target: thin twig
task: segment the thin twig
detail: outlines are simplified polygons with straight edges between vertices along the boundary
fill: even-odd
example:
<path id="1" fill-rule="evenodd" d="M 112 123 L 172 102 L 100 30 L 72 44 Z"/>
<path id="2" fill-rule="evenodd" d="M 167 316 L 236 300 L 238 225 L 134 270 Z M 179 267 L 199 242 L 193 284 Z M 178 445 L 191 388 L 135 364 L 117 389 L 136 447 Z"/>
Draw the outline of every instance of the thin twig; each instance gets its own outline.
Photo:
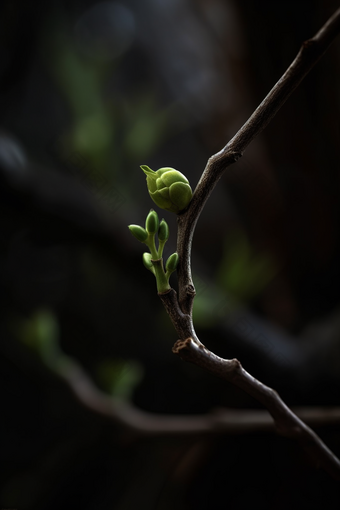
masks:
<path id="1" fill-rule="evenodd" d="M 277 392 L 263 384 L 248 373 L 237 359 L 226 360 L 217 356 L 210 351 L 202 344 L 196 340 L 189 338 L 183 341 L 179 340 L 173 348 L 173 352 L 179 355 L 183 360 L 188 361 L 201 367 L 217 376 L 227 380 L 243 390 L 260 402 L 267 408 L 274 420 L 276 429 L 279 434 L 297 440 L 309 455 L 317 467 L 323 468 L 327 472 L 336 479 L 340 480 L 340 461 L 313 431 L 299 418 L 291 411 L 281 399 Z"/>
<path id="2" fill-rule="evenodd" d="M 95 386 L 85 371 L 74 361 L 69 357 L 67 363 L 63 363 L 62 368 L 53 370 L 64 381 L 80 403 L 89 410 L 106 418 L 120 426 L 124 432 L 129 432 L 137 436 L 182 436 L 191 435 L 240 434 L 257 431 L 262 431 L 275 432 L 274 422 L 267 410 L 227 409 L 217 409 L 207 414 L 199 415 L 162 415 L 143 411 L 131 404 L 106 395 Z M 320 426 L 340 424 L 340 408 L 324 408 L 302 407 L 297 410 L 298 415 L 309 423 Z"/>
<path id="3" fill-rule="evenodd" d="M 226 169 L 242 157 L 244 151 L 252 140 L 261 133 L 303 79 L 326 51 L 340 31 L 340 9 L 338 9 L 313 38 L 304 42 L 296 58 L 255 111 L 237 133 L 223 149 L 210 158 L 195 190 L 192 199 L 187 210 L 178 217 L 178 227 L 177 250 L 179 257 L 178 277 L 179 293 L 179 303 L 183 313 L 191 313 L 195 293 L 191 273 L 191 250 L 193 235 L 197 221 L 206 202 L 217 183 Z"/>
<path id="4" fill-rule="evenodd" d="M 281 434 L 298 440 L 316 463 L 335 478 L 340 480 L 340 462 L 315 433 L 288 408 L 274 390 L 262 384 L 245 371 L 238 360 L 224 360 L 207 350 L 197 338 L 192 321 L 192 308 L 195 295 L 191 272 L 191 251 L 193 235 L 198 218 L 207 200 L 226 168 L 238 160 L 251 141 L 265 128 L 291 94 L 324 53 L 340 31 L 340 10 L 339 8 L 313 38 L 304 42 L 296 58 L 281 78 L 243 126 L 222 150 L 210 158 L 195 191 L 187 210 L 178 216 L 178 227 L 177 250 L 179 257 L 178 277 L 179 295 L 178 299 L 174 290 L 160 296 L 162 301 L 180 338 L 172 350 L 185 360 L 193 363 L 231 382 L 253 396 L 267 408 L 274 419 L 277 431 Z"/>

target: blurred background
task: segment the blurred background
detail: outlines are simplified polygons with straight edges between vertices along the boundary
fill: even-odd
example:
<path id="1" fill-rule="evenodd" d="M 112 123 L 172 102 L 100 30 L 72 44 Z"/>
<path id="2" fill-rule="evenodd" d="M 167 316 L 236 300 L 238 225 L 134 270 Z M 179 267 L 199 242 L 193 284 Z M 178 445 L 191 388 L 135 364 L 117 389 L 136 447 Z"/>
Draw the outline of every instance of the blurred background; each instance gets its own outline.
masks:
<path id="1" fill-rule="evenodd" d="M 332 507 L 340 498 L 339 487 L 325 473 L 315 470 L 297 445 L 264 429 L 230 434 L 140 437 L 126 432 L 113 421 L 81 404 L 61 375 L 64 367 L 80 366 L 100 392 L 151 413 L 191 415 L 206 413 L 216 408 L 257 409 L 260 405 L 242 392 L 181 361 L 170 352 L 177 336 L 158 298 L 154 278 L 142 265 L 143 246 L 130 235 L 127 224 L 143 224 L 152 204 L 139 165 L 148 164 L 153 170 L 168 165 L 184 173 L 195 187 L 209 157 L 222 148 L 237 131 L 293 60 L 304 40 L 312 36 L 338 7 L 336 0 L 314 1 L 185 0 L 53 1 L 44 3 L 4 0 L 0 8 L 0 68 L 1 290 L 1 507 L 22 510 L 87 509 L 214 509 L 227 492 L 229 509 L 257 507 L 268 509 Z M 340 380 L 339 219 L 340 43 L 338 39 L 270 124 L 219 182 L 198 222 L 193 245 L 193 273 L 197 294 L 194 313 L 197 334 L 205 345 L 222 357 L 237 357 L 250 373 L 277 390 L 289 406 L 339 406 Z M 340 426 L 326 424 L 316 429 L 329 447 L 340 456 Z M 157 211 L 171 226 L 165 257 L 176 248 L 176 217 L 165 211 Z"/>

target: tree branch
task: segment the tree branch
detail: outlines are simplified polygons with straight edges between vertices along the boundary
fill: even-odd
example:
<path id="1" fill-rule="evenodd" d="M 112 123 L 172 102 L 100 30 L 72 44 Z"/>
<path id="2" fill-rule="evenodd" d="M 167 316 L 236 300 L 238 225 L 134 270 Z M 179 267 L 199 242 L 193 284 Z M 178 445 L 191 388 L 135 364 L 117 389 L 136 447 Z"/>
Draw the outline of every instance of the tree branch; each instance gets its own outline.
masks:
<path id="1" fill-rule="evenodd" d="M 178 228 L 177 249 L 179 256 L 178 278 L 179 292 L 179 303 L 183 313 L 191 313 L 195 293 L 191 273 L 191 250 L 193 235 L 197 221 L 206 202 L 217 183 L 226 169 L 240 158 L 249 144 L 268 124 L 303 79 L 326 51 L 340 31 L 340 8 L 333 15 L 317 33 L 314 37 L 304 42 L 296 58 L 255 111 L 237 133 L 224 148 L 209 159 L 199 182 L 194 192 L 192 200 L 184 213 L 178 216 Z"/>
<path id="2" fill-rule="evenodd" d="M 204 415 L 172 415 L 166 416 L 143 411 L 129 403 L 111 397 L 98 390 L 84 370 L 69 357 L 67 363 L 63 363 L 62 369 L 54 369 L 55 374 L 64 381 L 80 403 L 89 410 L 106 418 L 120 426 L 125 433 L 127 431 L 137 436 L 153 436 L 168 435 L 172 436 L 199 435 L 209 435 L 218 433 L 225 434 L 239 434 L 257 431 L 274 431 L 274 423 L 269 413 L 264 410 L 226 409 L 218 409 Z M 303 407 L 296 410 L 300 417 L 309 423 L 320 426 L 340 424 L 340 408 L 323 408 Z"/>
<path id="3" fill-rule="evenodd" d="M 322 468 L 336 479 L 340 480 L 340 461 L 313 431 L 289 409 L 274 390 L 263 384 L 248 373 L 237 359 L 226 360 L 219 357 L 212 353 L 202 344 L 198 341 L 188 337 L 185 341 L 181 340 L 177 341 L 173 348 L 173 352 L 178 355 L 184 360 L 190 362 L 207 370 L 217 376 L 227 380 L 243 390 L 260 402 L 266 407 L 273 418 L 277 432 L 281 435 L 297 440 L 309 455 L 317 466 Z"/>
<path id="4" fill-rule="evenodd" d="M 195 190 L 189 206 L 178 218 L 177 251 L 179 255 L 178 277 L 179 299 L 173 290 L 160 296 L 180 338 L 172 350 L 184 360 L 191 362 L 236 385 L 258 400 L 268 409 L 274 420 L 278 433 L 298 440 L 316 463 L 336 479 L 340 480 L 340 462 L 315 433 L 287 407 L 276 392 L 258 381 L 245 371 L 238 360 L 224 360 L 206 349 L 197 338 L 191 319 L 193 302 L 195 293 L 191 272 L 191 249 L 194 230 L 203 207 L 226 168 L 238 160 L 251 141 L 265 128 L 291 94 L 324 53 L 340 31 L 340 10 L 339 8 L 313 38 L 304 42 L 296 58 L 266 97 L 237 133 L 222 150 L 210 158 Z"/>

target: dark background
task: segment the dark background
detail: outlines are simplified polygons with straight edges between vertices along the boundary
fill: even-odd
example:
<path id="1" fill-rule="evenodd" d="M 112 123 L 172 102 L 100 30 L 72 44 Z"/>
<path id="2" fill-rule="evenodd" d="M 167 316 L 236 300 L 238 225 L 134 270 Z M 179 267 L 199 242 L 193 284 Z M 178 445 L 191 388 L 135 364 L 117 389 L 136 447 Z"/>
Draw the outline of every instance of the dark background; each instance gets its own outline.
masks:
<path id="1" fill-rule="evenodd" d="M 147 412 L 192 414 L 207 412 L 217 407 L 258 408 L 258 404 L 242 392 L 179 360 L 170 350 L 177 337 L 157 297 L 154 279 L 142 266 L 143 246 L 130 235 L 127 224 L 143 224 L 151 204 L 140 163 L 155 169 L 168 165 L 185 173 L 194 189 L 210 155 L 221 149 L 240 127 L 293 60 L 302 42 L 314 34 L 338 6 L 337 1 L 125 0 L 118 2 L 55 1 L 43 3 L 16 1 L 0 3 L 0 44 L 1 314 L 1 505 L 5 508 L 52 510 L 62 507 L 80 509 L 142 509 L 269 508 L 338 508 L 340 487 L 323 472 L 315 470 L 295 443 L 267 432 L 187 438 L 135 438 L 122 434 L 115 424 L 82 407 L 52 369 L 59 350 L 77 361 L 101 390 L 128 400 Z M 289 405 L 337 406 L 340 388 L 339 229 L 340 41 L 336 41 L 263 133 L 248 148 L 243 158 L 226 172 L 200 217 L 193 244 L 193 271 L 197 294 L 194 314 L 197 332 L 203 343 L 222 357 L 238 357 L 246 370 L 276 389 Z M 329 447 L 340 456 L 339 427 L 327 425 L 316 430 Z M 170 212 L 158 211 L 169 222 L 171 235 L 164 255 L 169 256 L 175 249 L 176 218 Z"/>

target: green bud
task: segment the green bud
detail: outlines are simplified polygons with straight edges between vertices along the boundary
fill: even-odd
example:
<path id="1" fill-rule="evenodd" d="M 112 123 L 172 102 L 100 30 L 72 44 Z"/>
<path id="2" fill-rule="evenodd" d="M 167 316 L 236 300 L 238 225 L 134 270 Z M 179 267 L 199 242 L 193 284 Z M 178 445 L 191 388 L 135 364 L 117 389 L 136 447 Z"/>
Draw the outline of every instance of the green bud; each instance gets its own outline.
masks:
<path id="1" fill-rule="evenodd" d="M 152 199 L 156 204 L 159 207 L 177 214 L 187 207 L 192 197 L 192 191 L 187 178 L 180 172 L 172 168 L 168 167 L 161 168 L 155 172 L 145 165 L 140 166 L 146 175 L 147 185 L 149 193 Z"/>
<path id="2" fill-rule="evenodd" d="M 169 238 L 169 229 L 168 225 L 163 218 L 162 220 L 159 227 L 158 233 L 158 237 L 159 241 L 167 241 Z"/>
<path id="3" fill-rule="evenodd" d="M 129 225 L 128 227 L 130 231 L 135 238 L 141 242 L 145 242 L 148 236 L 148 234 L 145 229 L 138 225 Z"/>
<path id="4" fill-rule="evenodd" d="M 146 268 L 151 271 L 154 272 L 154 268 L 152 263 L 151 260 L 151 254 L 146 252 L 146 253 L 143 254 L 143 263 Z"/>
<path id="5" fill-rule="evenodd" d="M 157 232 L 159 227 L 159 221 L 158 214 L 152 209 L 151 209 L 146 219 L 146 224 L 145 222 L 147 232 L 150 234 L 153 234 Z"/>
<path id="6" fill-rule="evenodd" d="M 166 269 L 167 273 L 171 273 L 175 271 L 178 264 L 179 257 L 177 252 L 175 252 L 169 257 L 166 263 Z"/>

